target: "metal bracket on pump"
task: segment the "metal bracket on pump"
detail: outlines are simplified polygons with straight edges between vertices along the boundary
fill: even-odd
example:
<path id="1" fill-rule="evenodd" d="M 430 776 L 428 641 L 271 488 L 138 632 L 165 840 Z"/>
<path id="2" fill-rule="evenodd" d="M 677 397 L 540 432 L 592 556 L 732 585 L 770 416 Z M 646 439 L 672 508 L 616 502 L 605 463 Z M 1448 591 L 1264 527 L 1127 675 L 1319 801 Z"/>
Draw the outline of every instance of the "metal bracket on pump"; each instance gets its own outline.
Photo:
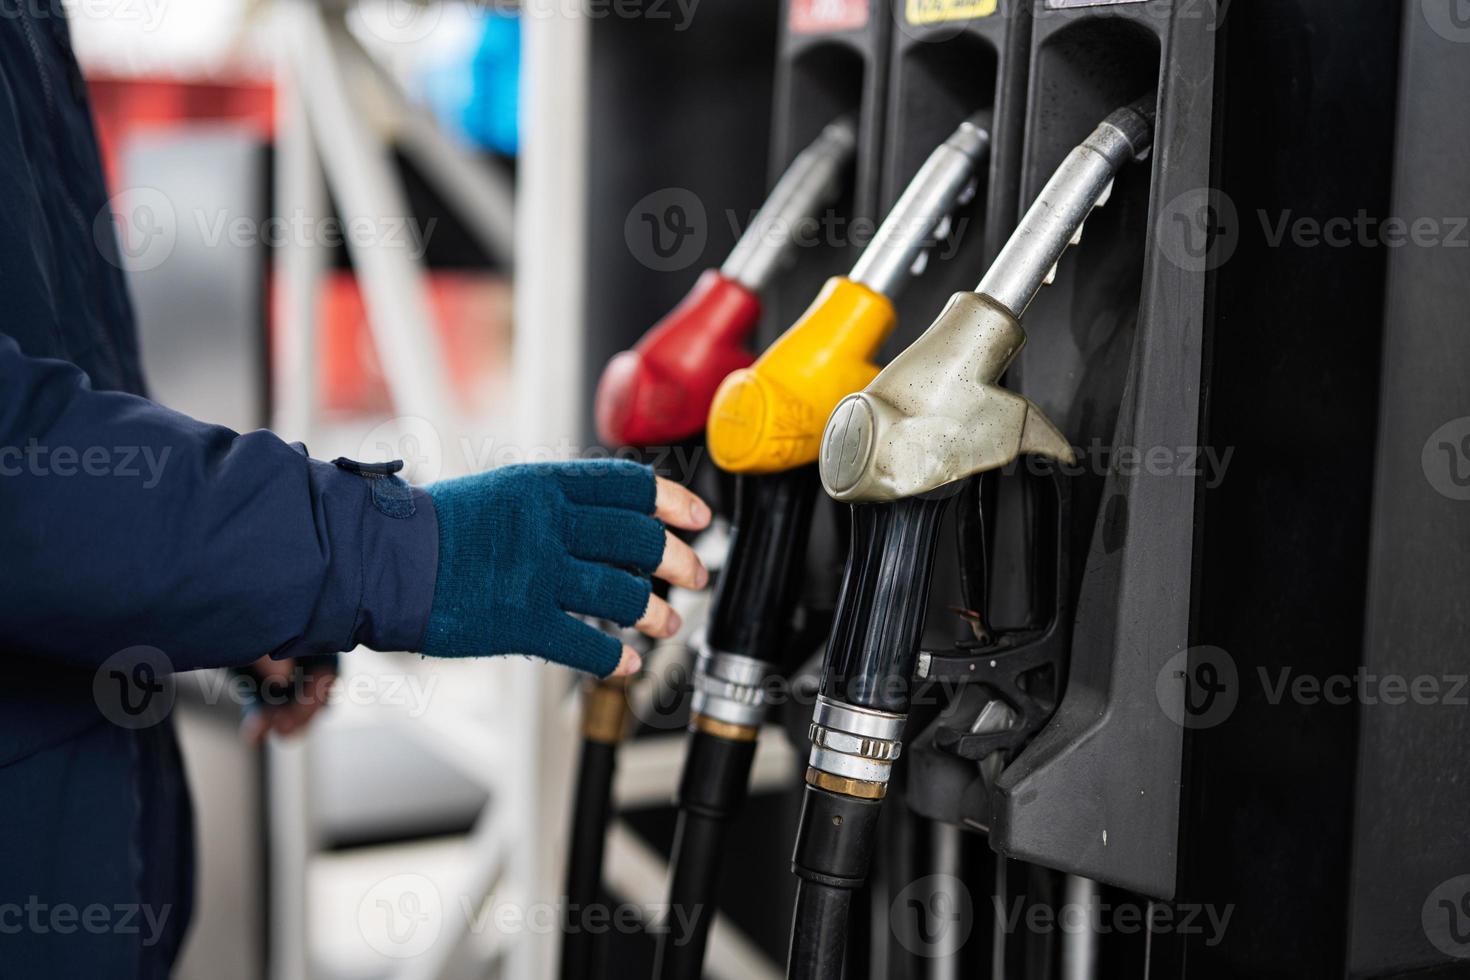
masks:
<path id="1" fill-rule="evenodd" d="M 990 828 L 991 792 L 1001 770 L 1052 718 L 1065 685 L 1072 629 L 1070 534 L 1071 479 L 1051 466 L 1028 477 L 1037 491 L 1038 511 L 1032 525 L 1037 554 L 1051 556 L 1050 567 L 1036 576 L 1037 606 L 1047 612 L 1041 625 L 987 632 L 985 638 L 963 642 L 944 650 L 921 650 L 916 663 L 915 682 L 948 696 L 946 707 L 910 742 L 907 802 L 914 811 L 932 819 L 985 831 Z"/>

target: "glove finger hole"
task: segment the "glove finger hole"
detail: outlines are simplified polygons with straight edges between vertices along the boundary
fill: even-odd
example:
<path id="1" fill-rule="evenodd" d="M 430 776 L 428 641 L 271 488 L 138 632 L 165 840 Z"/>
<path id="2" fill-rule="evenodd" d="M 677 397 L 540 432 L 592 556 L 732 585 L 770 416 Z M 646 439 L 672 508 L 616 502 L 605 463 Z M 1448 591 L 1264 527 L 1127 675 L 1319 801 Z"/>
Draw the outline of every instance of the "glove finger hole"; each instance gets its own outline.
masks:
<path id="1" fill-rule="evenodd" d="M 620 663 L 624 647 L 620 640 L 586 623 L 564 614 L 550 633 L 551 645 L 554 649 L 546 655 L 547 659 L 602 677 L 608 676 Z"/>
<path id="2" fill-rule="evenodd" d="M 651 580 L 608 565 L 571 557 L 562 580 L 559 599 L 565 610 L 612 621 L 625 628 L 630 627 L 642 617 L 648 605 L 651 594 Z"/>
<path id="3" fill-rule="evenodd" d="M 585 506 L 574 509 L 567 545 L 569 552 L 576 558 L 637 569 L 646 574 L 652 573 L 663 561 L 665 546 L 665 532 L 662 524 L 653 518 L 627 510 L 613 507 Z"/>

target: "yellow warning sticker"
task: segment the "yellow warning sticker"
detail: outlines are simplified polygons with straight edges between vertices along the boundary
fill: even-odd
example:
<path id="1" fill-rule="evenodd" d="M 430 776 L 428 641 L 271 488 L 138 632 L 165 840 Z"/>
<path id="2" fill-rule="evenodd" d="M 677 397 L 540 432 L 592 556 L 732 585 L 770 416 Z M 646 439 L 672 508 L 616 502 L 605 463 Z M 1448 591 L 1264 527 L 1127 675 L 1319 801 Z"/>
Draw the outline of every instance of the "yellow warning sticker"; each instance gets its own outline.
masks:
<path id="1" fill-rule="evenodd" d="M 906 0 L 906 19 L 910 25 L 923 25 L 991 16 L 997 11 L 998 0 Z"/>

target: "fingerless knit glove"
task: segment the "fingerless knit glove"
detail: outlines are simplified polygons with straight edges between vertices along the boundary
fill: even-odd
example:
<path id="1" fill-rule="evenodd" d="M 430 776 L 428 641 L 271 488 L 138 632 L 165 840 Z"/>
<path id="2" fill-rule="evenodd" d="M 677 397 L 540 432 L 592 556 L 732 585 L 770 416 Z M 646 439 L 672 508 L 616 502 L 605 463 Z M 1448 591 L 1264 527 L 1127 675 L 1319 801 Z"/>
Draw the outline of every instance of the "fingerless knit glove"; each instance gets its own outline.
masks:
<path id="1" fill-rule="evenodd" d="M 532 654 L 604 677 L 620 662 L 621 641 L 569 615 L 576 613 L 609 620 L 628 628 L 644 614 L 652 591 L 649 576 L 663 559 L 664 528 L 654 517 L 656 484 L 650 468 L 619 459 L 511 466 L 426 487 L 437 511 L 439 534 L 438 578 L 421 652 L 431 656 L 456 657 L 512 653 Z"/>

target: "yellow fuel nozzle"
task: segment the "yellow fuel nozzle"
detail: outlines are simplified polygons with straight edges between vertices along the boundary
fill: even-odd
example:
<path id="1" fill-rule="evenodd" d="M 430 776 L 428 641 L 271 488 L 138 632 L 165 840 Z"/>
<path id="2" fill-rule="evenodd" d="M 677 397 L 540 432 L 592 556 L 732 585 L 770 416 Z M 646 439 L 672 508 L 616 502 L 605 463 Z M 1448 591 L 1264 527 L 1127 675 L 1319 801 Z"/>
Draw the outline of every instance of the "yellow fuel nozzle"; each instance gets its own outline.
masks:
<path id="1" fill-rule="evenodd" d="M 934 228 L 973 190 L 977 168 L 989 151 L 988 117 L 978 115 L 966 121 L 933 152 L 901 196 L 848 276 L 830 278 L 803 316 L 752 365 L 728 376 L 717 390 L 710 410 L 706 438 L 713 461 L 725 471 L 742 474 L 769 474 L 816 462 L 826 421 L 843 397 L 863 388 L 879 373 L 874 357 L 896 323 L 896 315 L 890 298 L 907 281 Z"/>
<path id="2" fill-rule="evenodd" d="M 707 443 L 714 462 L 727 472 L 757 474 L 778 472 L 816 461 L 826 420 L 843 397 L 866 386 L 880 370 L 872 360 L 897 321 L 893 306 L 886 296 L 843 276 L 830 278 L 807 311 L 751 367 L 734 371 L 722 382 L 712 402 L 707 431 Z"/>

